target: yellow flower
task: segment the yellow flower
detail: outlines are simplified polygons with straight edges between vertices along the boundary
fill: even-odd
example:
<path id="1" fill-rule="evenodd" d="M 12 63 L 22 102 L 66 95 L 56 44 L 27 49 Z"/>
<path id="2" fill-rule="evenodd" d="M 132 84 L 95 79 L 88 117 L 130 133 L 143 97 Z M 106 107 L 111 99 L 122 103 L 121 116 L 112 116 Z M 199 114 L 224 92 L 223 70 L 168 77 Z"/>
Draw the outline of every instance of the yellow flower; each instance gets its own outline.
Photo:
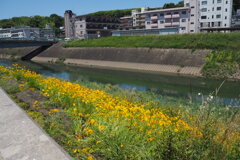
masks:
<path id="1" fill-rule="evenodd" d="M 94 130 L 87 128 L 86 133 L 88 135 L 92 134 L 93 132 L 94 134 Z"/>
<path id="2" fill-rule="evenodd" d="M 180 131 L 176 128 L 175 127 L 174 132 L 177 132 Z"/>
<path id="3" fill-rule="evenodd" d="M 82 151 L 84 153 L 88 152 L 87 151 L 87 148 L 83 148 Z"/>
<path id="4" fill-rule="evenodd" d="M 121 143 L 120 147 L 124 147 L 123 143 L 122 145 Z"/>
<path id="5" fill-rule="evenodd" d="M 51 109 L 50 112 L 59 112 L 61 110 L 57 109 Z"/>
<path id="6" fill-rule="evenodd" d="M 102 142 L 100 141 L 96 141 L 96 145 L 100 144 Z"/>
<path id="7" fill-rule="evenodd" d="M 94 158 L 92 156 L 88 156 L 88 160 L 92 160 Z"/>
<path id="8" fill-rule="evenodd" d="M 96 121 L 94 119 L 90 119 L 89 122 L 91 124 L 92 124 Z"/>
<path id="9" fill-rule="evenodd" d="M 104 126 L 102 125 L 100 125 L 99 128 L 100 131 L 104 130 Z"/>

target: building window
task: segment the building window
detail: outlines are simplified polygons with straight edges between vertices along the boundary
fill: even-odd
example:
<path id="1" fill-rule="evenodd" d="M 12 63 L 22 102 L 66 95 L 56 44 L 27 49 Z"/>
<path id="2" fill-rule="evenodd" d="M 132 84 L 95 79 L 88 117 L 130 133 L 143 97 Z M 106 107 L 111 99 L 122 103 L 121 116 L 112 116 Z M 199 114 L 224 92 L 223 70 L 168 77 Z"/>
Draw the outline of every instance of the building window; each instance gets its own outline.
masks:
<path id="1" fill-rule="evenodd" d="M 217 3 L 222 3 L 222 0 L 217 0 Z"/>
<path id="2" fill-rule="evenodd" d="M 182 27 L 182 30 L 186 30 L 186 27 Z"/>
<path id="3" fill-rule="evenodd" d="M 228 1 L 226 1 L 226 4 L 228 4 Z"/>
<path id="4" fill-rule="evenodd" d="M 210 23 L 213 24 L 211 26 L 214 27 L 214 25 L 215 27 L 214 22 Z M 210 28 L 210 24 L 209 25 Z"/>
<path id="5" fill-rule="evenodd" d="M 218 26 L 221 27 L 221 22 L 218 22 Z"/>
<path id="6" fill-rule="evenodd" d="M 207 5 L 207 1 L 202 1 L 202 5 Z"/>
<path id="7" fill-rule="evenodd" d="M 191 8 L 196 8 L 193 6 L 191 6 Z"/>
<path id="8" fill-rule="evenodd" d="M 216 15 L 216 18 L 221 18 L 221 17 L 220 13 L 219 15 Z"/>
<path id="9" fill-rule="evenodd" d="M 227 8 L 226 7 L 225 12 L 227 12 Z"/>
<path id="10" fill-rule="evenodd" d="M 214 11 L 214 7 L 213 6 L 212 11 Z"/>
<path id="11" fill-rule="evenodd" d="M 190 32 L 194 32 L 194 30 L 190 30 Z"/>
<path id="12" fill-rule="evenodd" d="M 228 25 L 225 24 L 224 26 L 226 27 Z"/>
<path id="13" fill-rule="evenodd" d="M 214 4 L 214 0 L 213 0 L 213 4 Z"/>
<path id="14" fill-rule="evenodd" d="M 227 16 L 225 16 L 225 19 L 227 19 Z"/>
<path id="15" fill-rule="evenodd" d="M 183 19 L 180 21 L 185 22 L 186 22 L 186 19 Z"/>
<path id="16" fill-rule="evenodd" d="M 182 11 L 182 14 L 185 15 L 186 13 L 186 11 Z"/>
<path id="17" fill-rule="evenodd" d="M 217 7 L 217 11 L 220 11 L 221 9 L 221 7 Z"/>
<path id="18" fill-rule="evenodd" d="M 80 25 L 80 29 L 81 28 L 84 26 Z"/>
<path id="19" fill-rule="evenodd" d="M 163 24 L 164 22 L 165 21 L 160 21 L 160 24 Z"/>
<path id="20" fill-rule="evenodd" d="M 161 13 L 160 16 L 163 17 L 164 15 L 165 14 Z"/>
<path id="21" fill-rule="evenodd" d="M 147 23 L 148 24 L 150 24 L 149 20 Z"/>
<path id="22" fill-rule="evenodd" d="M 207 12 L 207 8 L 203 8 L 202 7 L 201 12 Z"/>
<path id="23" fill-rule="evenodd" d="M 179 14 L 179 12 L 174 12 L 174 14 Z"/>
<path id="24" fill-rule="evenodd" d="M 194 24 L 194 22 L 191 22 L 191 24 Z"/>
<path id="25" fill-rule="evenodd" d="M 214 19 L 214 15 L 212 15 L 212 19 Z"/>
<path id="26" fill-rule="evenodd" d="M 191 14 L 191 17 L 195 16 L 193 15 L 195 14 Z"/>
<path id="27" fill-rule="evenodd" d="M 201 19 L 207 19 L 207 16 L 201 16 Z"/>

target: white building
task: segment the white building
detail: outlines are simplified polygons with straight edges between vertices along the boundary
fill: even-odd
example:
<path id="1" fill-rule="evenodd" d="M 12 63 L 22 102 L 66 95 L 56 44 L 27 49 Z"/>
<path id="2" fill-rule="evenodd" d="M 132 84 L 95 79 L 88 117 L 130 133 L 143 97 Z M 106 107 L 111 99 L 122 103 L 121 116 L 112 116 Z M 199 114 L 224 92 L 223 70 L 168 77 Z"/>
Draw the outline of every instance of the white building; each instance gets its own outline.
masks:
<path id="1" fill-rule="evenodd" d="M 200 25 L 199 27 L 200 29 L 213 28 L 227 28 L 231 27 L 232 13 L 232 0 L 199 0 L 199 21 Z"/>
<path id="2" fill-rule="evenodd" d="M 150 29 L 158 32 L 150 32 L 156 34 L 163 34 L 164 31 L 167 31 L 167 33 L 197 33 L 203 31 L 208 31 L 208 29 L 220 28 L 230 28 L 232 20 L 232 14 L 233 0 L 184 0 L 184 7 L 164 9 L 154 9 L 142 8 L 140 13 L 137 9 L 132 11 L 131 20 L 129 16 L 123 17 L 121 19 L 121 25 L 120 31 L 114 31 L 113 33 L 116 35 L 135 35 L 136 31 L 128 31 L 131 30 L 137 30 L 143 34 L 148 34 Z"/>
<path id="3" fill-rule="evenodd" d="M 141 14 L 143 14 L 146 16 L 145 19 L 145 28 L 148 29 L 153 29 L 157 28 L 160 29 L 169 28 L 167 29 L 174 28 L 178 28 L 178 33 L 188 33 L 189 27 L 189 11 L 190 11 L 188 7 L 182 7 L 178 8 L 174 8 L 166 9 L 155 10 L 145 11 Z"/>
<path id="4" fill-rule="evenodd" d="M 48 38 L 54 38 L 55 36 L 55 35 L 52 29 L 43 29 L 37 28 L 26 26 L 18 26 L 20 27 L 16 27 L 1 29 L 0 32 L 0 38 L 4 38 L 19 39 L 31 39 Z"/>
<path id="5" fill-rule="evenodd" d="M 0 29 L 0 38 L 11 38 L 11 31 L 7 29 Z"/>

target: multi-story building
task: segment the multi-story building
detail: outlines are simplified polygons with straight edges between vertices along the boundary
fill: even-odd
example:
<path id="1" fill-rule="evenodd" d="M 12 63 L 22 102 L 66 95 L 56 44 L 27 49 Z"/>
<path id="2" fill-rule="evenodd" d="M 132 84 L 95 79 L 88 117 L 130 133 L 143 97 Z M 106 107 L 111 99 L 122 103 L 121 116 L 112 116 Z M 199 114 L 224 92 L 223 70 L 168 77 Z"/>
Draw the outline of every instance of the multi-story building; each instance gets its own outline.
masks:
<path id="1" fill-rule="evenodd" d="M 71 10 L 67 10 L 66 12 L 65 10 L 64 17 L 65 33 L 65 37 L 68 38 L 73 38 L 75 37 L 74 30 L 74 25 L 76 14 L 74 14 Z"/>
<path id="2" fill-rule="evenodd" d="M 20 27 L 16 27 L 1 29 L 0 32 L 0 38 L 4 38 L 19 39 L 31 39 L 48 38 L 54 38 L 55 36 L 55 35 L 52 29 L 43 29 L 37 28 L 26 26 L 18 26 Z"/>
<path id="3" fill-rule="evenodd" d="M 65 17 L 65 34 L 66 38 L 75 39 L 82 39 L 95 38 L 102 37 L 111 36 L 111 32 L 112 30 L 116 30 L 119 26 L 120 21 L 116 18 L 101 16 L 85 15 L 77 16 L 71 11 L 67 10 L 64 15 Z"/>
<path id="4" fill-rule="evenodd" d="M 178 33 L 187 33 L 189 29 L 189 11 L 190 11 L 188 7 L 182 7 L 180 8 L 174 8 L 166 9 L 152 10 L 143 12 L 144 15 L 146 15 L 145 22 L 146 29 L 156 29 L 154 28 L 161 29 L 165 29 L 163 28 L 172 29 L 176 29 L 177 27 Z"/>
<path id="5" fill-rule="evenodd" d="M 215 28 L 219 29 L 230 28 L 232 19 L 232 10 L 233 0 L 184 0 L 184 6 L 179 8 L 159 9 L 154 9 L 142 8 L 140 12 L 133 10 L 131 16 L 123 17 L 121 19 L 121 24 L 119 30 L 113 31 L 113 35 L 119 36 L 120 35 L 125 35 L 148 34 L 160 34 L 183 33 L 195 33 L 203 31 L 207 31 L 211 30 Z"/>
<path id="6" fill-rule="evenodd" d="M 240 10 L 239 8 L 236 12 L 236 16 L 235 14 L 232 24 L 233 22 L 233 27 L 239 28 L 240 26 Z"/>
<path id="7" fill-rule="evenodd" d="M 11 31 L 7 29 L 2 29 L 1 27 L 0 32 L 0 38 L 11 38 Z"/>
<path id="8" fill-rule="evenodd" d="M 209 28 L 227 28 L 231 27 L 232 15 L 232 0 L 200 0 L 198 5 L 199 5 L 199 18 L 200 27 L 199 25 L 200 30 L 205 30 Z"/>

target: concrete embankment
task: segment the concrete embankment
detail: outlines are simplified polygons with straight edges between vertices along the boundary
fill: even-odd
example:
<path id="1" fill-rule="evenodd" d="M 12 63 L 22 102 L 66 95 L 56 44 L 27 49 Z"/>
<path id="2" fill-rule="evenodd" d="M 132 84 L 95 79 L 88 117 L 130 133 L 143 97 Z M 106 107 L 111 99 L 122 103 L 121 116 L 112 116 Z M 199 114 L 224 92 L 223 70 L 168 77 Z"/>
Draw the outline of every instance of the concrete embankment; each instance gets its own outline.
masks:
<path id="1" fill-rule="evenodd" d="M 26 113 L 16 104 L 10 99 L 4 91 L 0 87 L 0 126 L 1 124 L 0 131 L 0 160 L 70 160 L 72 159 L 60 146 L 41 129 L 38 126 L 32 119 L 28 117 Z"/>
<path id="2" fill-rule="evenodd" d="M 190 75 L 199 76 L 201 68 L 204 63 L 203 59 L 210 50 L 202 50 L 180 49 L 168 49 L 146 48 L 110 48 L 106 47 L 102 48 L 64 48 L 62 43 L 57 43 L 36 57 L 32 59 L 33 61 L 44 62 L 53 62 L 60 59 L 64 60 L 64 63 L 69 64 L 83 65 L 85 66 L 107 68 L 129 70 L 133 70 L 147 72 L 155 72 L 168 73 Z M 0 55 L 13 55 L 14 53 L 21 56 L 28 53 L 26 49 L 19 49 L 18 47 L 17 51 L 13 49 L 11 50 L 4 51 L 4 49 L 0 50 Z"/>

